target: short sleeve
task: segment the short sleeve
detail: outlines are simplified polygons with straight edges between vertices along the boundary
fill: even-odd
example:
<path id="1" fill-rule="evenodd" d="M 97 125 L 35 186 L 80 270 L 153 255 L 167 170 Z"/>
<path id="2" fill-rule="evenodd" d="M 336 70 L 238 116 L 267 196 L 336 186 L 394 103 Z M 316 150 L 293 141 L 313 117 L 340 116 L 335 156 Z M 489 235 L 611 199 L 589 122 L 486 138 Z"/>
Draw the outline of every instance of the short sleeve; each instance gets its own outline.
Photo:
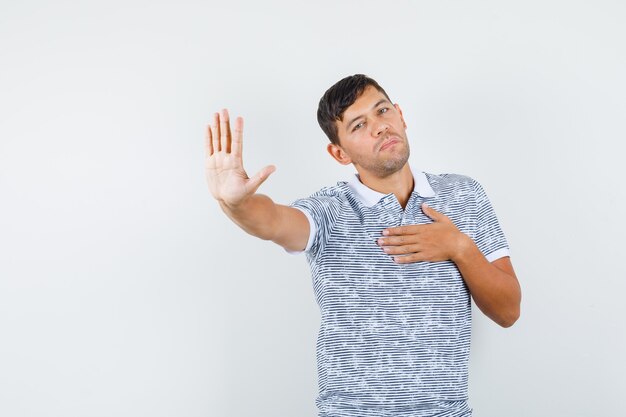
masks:
<path id="1" fill-rule="evenodd" d="M 290 206 L 302 211 L 309 221 L 310 231 L 307 245 L 305 249 L 301 251 L 286 251 L 291 254 L 296 254 L 305 253 L 314 256 L 323 248 L 338 217 L 341 211 L 342 201 L 338 195 L 333 195 L 327 190 L 321 190 L 309 197 L 296 200 Z"/>
<path id="2" fill-rule="evenodd" d="M 489 262 L 493 262 L 495 260 L 505 256 L 510 256 L 508 243 L 499 223 L 491 204 L 483 188 L 477 181 L 473 180 L 473 186 L 475 194 L 477 219 L 475 236 L 474 240 L 477 246 Z"/>

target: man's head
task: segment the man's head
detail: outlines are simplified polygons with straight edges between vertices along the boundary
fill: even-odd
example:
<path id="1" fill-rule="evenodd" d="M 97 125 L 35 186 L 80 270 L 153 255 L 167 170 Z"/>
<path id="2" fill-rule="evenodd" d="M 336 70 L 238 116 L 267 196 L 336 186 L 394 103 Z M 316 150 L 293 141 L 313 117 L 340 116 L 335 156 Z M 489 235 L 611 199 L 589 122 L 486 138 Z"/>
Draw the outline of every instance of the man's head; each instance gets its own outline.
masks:
<path id="1" fill-rule="evenodd" d="M 340 141 L 338 133 L 337 121 L 342 121 L 345 110 L 352 105 L 368 86 L 372 86 L 385 96 L 390 103 L 391 101 L 384 89 L 373 79 L 363 74 L 356 74 L 342 79 L 329 88 L 322 97 L 319 102 L 317 114 L 318 123 L 329 139 L 331 143 L 338 145 Z"/>
<path id="2" fill-rule="evenodd" d="M 326 149 L 339 162 L 345 165 L 353 163 L 359 172 L 366 170 L 379 177 L 384 177 L 397 171 L 405 165 L 409 156 L 409 146 L 405 131 L 406 127 L 400 107 L 393 104 L 384 90 L 376 81 L 362 74 L 358 74 L 342 79 L 326 91 L 320 100 L 317 116 L 320 126 L 331 142 Z"/>

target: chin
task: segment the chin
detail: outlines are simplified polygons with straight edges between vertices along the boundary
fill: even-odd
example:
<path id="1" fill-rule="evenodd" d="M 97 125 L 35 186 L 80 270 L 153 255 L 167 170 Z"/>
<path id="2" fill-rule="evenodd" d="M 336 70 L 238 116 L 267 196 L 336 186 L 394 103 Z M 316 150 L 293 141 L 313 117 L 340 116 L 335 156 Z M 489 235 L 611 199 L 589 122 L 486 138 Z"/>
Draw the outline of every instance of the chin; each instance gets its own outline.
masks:
<path id="1" fill-rule="evenodd" d="M 403 159 L 389 160 L 379 166 L 374 170 L 377 171 L 381 177 L 389 176 L 399 171 L 407 164 L 408 158 L 401 158 Z"/>

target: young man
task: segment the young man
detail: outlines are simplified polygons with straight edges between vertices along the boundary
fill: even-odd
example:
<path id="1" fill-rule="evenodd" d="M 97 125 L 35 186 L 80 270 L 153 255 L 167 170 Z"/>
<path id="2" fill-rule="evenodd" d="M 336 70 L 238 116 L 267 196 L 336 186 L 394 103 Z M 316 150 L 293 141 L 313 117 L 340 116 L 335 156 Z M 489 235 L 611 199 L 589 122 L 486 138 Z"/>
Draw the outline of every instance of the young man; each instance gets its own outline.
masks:
<path id="1" fill-rule="evenodd" d="M 482 186 L 472 178 L 462 175 L 413 172 L 408 164 L 409 146 L 402 110 L 372 78 L 359 74 L 344 78 L 328 89 L 318 104 L 318 122 L 330 140 L 326 150 L 339 164 L 353 164 L 357 172 L 351 181 L 324 188 L 308 198 L 299 199 L 290 206 L 277 204 L 255 191 L 275 169 L 270 165 L 249 179 L 242 164 L 243 118 L 237 118 L 231 134 L 228 111 L 215 114 L 206 139 L 206 172 L 209 189 L 229 218 L 251 235 L 277 243 L 292 253 L 306 253 L 311 269 L 315 294 L 322 318 L 317 347 L 319 395 L 316 400 L 320 417 L 420 416 L 471 416 L 467 390 L 471 324 L 471 296 L 481 311 L 501 326 L 510 327 L 519 317 L 521 291 L 509 257 L 508 244 Z"/>

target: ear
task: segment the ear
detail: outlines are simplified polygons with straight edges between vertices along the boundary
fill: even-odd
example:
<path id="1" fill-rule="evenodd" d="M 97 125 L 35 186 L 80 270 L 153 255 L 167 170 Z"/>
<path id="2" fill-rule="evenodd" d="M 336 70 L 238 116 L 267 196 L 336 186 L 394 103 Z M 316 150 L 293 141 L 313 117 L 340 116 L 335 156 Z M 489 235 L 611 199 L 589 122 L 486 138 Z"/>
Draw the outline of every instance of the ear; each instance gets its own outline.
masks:
<path id="1" fill-rule="evenodd" d="M 399 105 L 397 103 L 393 105 L 398 111 L 400 114 L 401 119 L 403 123 L 405 130 L 407 127 L 407 125 L 403 117 L 402 111 Z"/>
<path id="2" fill-rule="evenodd" d="M 343 165 L 347 165 L 351 163 L 351 159 L 340 146 L 332 143 L 327 145 L 327 150 L 330 155 L 338 162 Z"/>

